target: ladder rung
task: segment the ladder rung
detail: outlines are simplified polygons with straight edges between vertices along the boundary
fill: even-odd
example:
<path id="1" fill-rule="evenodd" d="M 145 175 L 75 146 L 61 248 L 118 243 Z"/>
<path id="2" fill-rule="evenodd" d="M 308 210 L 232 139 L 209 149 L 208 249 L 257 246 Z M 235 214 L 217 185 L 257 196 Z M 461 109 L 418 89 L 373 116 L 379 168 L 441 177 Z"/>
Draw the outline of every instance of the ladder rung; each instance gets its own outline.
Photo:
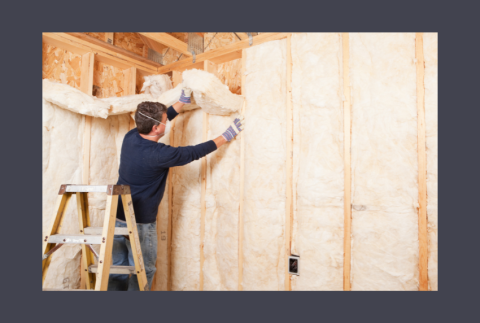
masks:
<path id="1" fill-rule="evenodd" d="M 135 274 L 135 267 L 133 266 L 111 266 L 110 269 L 110 274 Z M 92 273 L 97 273 L 98 265 L 93 265 L 89 266 L 89 272 Z"/>
<path id="2" fill-rule="evenodd" d="M 84 234 L 87 235 L 101 235 L 103 230 L 103 227 L 86 227 L 84 230 Z M 128 228 L 124 227 L 115 227 L 115 235 L 129 235 Z"/>
<path id="3" fill-rule="evenodd" d="M 94 235 L 72 234 L 66 235 L 62 234 L 57 234 L 49 237 L 48 242 L 51 243 L 74 244 L 101 244 L 103 240 L 102 236 L 100 235 Z"/>
<path id="4" fill-rule="evenodd" d="M 66 188 L 66 192 L 101 192 L 106 193 L 107 191 L 107 185 L 67 185 Z"/>

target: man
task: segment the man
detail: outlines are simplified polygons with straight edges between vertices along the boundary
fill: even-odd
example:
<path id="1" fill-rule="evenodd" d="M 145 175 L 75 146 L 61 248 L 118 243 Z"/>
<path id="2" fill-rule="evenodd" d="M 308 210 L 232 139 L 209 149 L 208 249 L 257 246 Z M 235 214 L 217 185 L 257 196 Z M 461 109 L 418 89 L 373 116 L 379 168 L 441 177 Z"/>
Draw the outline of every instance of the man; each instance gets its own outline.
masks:
<path id="1" fill-rule="evenodd" d="M 164 193 L 169 167 L 182 166 L 207 155 L 235 137 L 244 127 L 243 118 L 236 118 L 230 127 L 220 136 L 213 140 L 208 141 L 195 146 L 181 147 L 173 147 L 157 142 L 165 134 L 167 120 L 173 120 L 182 110 L 185 103 L 190 103 L 191 90 L 184 87 L 179 101 L 167 109 L 165 105 L 155 102 L 143 102 L 138 105 L 135 114 L 136 127 L 128 132 L 123 140 L 120 159 L 119 178 L 117 185 L 126 185 L 130 186 L 139 237 L 149 289 L 156 269 L 157 245 L 156 219 L 158 208 Z M 134 266 L 133 257 L 130 242 L 125 236 L 115 235 L 113 244 L 112 265 L 125 266 Z M 137 276 L 111 274 L 109 278 L 108 290 L 139 290 Z M 117 211 L 116 227 L 126 227 L 125 216 L 122 204 L 120 196 Z"/>

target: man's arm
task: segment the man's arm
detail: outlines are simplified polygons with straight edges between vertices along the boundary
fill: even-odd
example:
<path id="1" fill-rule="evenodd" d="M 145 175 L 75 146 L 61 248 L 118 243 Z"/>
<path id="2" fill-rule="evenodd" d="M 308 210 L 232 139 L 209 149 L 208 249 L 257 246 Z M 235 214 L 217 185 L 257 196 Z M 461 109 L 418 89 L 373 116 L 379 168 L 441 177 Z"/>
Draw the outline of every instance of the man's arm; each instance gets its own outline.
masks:
<path id="1" fill-rule="evenodd" d="M 157 156 L 157 165 L 161 167 L 166 168 L 185 165 L 193 161 L 203 157 L 219 148 L 227 142 L 231 140 L 241 132 L 244 128 L 244 118 L 240 117 L 235 119 L 227 130 L 220 136 L 213 140 L 210 140 L 199 145 L 183 147 L 179 147 L 163 146 Z"/>

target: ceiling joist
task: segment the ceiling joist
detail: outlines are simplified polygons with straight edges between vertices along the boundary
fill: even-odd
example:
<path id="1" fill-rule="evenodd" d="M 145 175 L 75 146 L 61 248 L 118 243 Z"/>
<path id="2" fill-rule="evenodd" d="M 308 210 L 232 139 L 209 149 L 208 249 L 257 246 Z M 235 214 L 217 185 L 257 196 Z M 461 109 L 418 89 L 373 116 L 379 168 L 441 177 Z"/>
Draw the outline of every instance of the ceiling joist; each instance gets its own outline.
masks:
<path id="1" fill-rule="evenodd" d="M 247 39 L 240 41 L 197 55 L 194 64 L 192 58 L 190 57 L 162 67 L 158 68 L 158 74 L 164 74 L 173 71 L 179 71 L 187 69 L 194 65 L 208 60 L 218 64 L 237 59 L 242 57 L 242 50 L 250 47 L 248 37 Z M 286 39 L 289 33 L 263 33 L 254 37 L 252 46 L 275 40 Z"/>
<path id="2" fill-rule="evenodd" d="M 187 56 L 191 57 L 192 55 L 193 54 L 188 51 L 188 45 L 184 42 L 166 33 L 139 33 L 140 35 L 145 37 L 155 42 L 159 43 Z"/>

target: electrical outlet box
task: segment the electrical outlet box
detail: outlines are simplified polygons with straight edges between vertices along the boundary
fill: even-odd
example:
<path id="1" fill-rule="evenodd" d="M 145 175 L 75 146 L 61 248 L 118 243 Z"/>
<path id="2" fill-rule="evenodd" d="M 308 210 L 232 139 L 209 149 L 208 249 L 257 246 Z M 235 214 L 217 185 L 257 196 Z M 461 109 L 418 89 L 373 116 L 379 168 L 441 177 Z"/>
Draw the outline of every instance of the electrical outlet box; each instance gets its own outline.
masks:
<path id="1" fill-rule="evenodd" d="M 290 257 L 289 255 L 289 263 L 288 261 L 289 267 L 289 274 L 295 275 L 299 275 L 299 259 L 300 257 L 295 255 L 291 255 Z"/>

